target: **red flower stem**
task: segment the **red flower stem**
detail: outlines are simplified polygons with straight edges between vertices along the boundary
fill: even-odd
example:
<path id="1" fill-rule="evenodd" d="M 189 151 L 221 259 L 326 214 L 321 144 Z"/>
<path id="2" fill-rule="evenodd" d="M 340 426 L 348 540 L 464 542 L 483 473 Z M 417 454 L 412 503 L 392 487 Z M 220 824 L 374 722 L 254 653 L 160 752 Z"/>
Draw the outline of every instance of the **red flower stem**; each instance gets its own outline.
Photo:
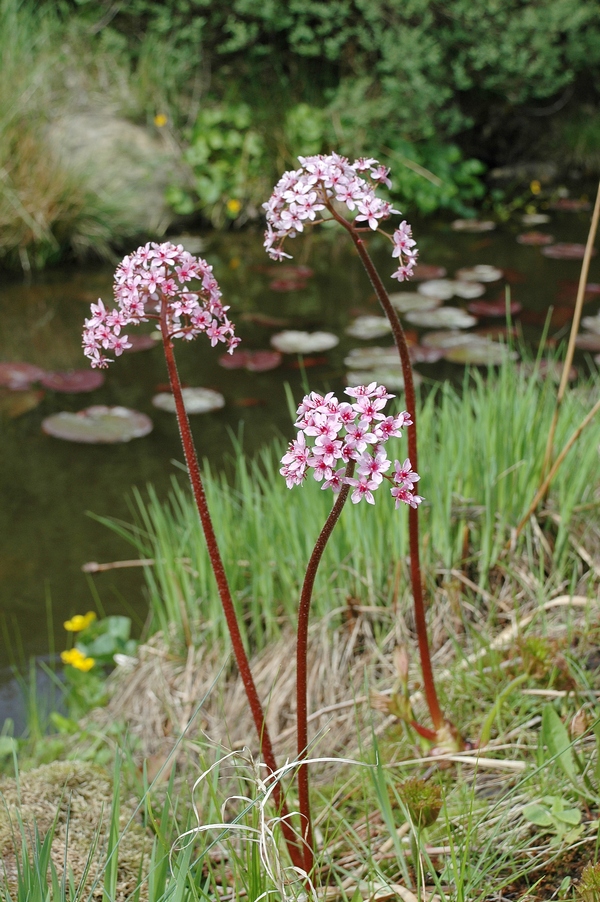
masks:
<path id="1" fill-rule="evenodd" d="M 366 272 L 392 328 L 393 337 L 400 356 L 405 386 L 406 407 L 414 423 L 408 431 L 408 453 L 414 470 L 418 471 L 416 399 L 408 346 L 402 325 L 364 243 L 353 226 L 330 205 L 330 211 L 334 217 L 348 232 L 354 243 Z M 408 515 L 411 580 L 413 595 L 415 619 L 425 695 L 431 718 L 436 732 L 444 725 L 444 719 L 439 703 L 435 686 L 427 632 L 420 562 L 418 509 L 410 507 Z"/>
<path id="2" fill-rule="evenodd" d="M 307 673 L 308 627 L 313 588 L 318 568 L 327 543 L 336 524 L 349 494 L 350 486 L 345 483 L 341 489 L 315 545 L 307 567 L 299 604 L 297 638 L 297 736 L 298 762 L 306 757 L 308 744 Z M 310 811 L 308 765 L 301 765 L 298 769 L 298 789 L 302 836 L 304 847 L 304 869 L 308 875 L 312 871 L 314 860 L 312 825 Z M 345 477 L 352 477 L 355 466 L 355 460 L 349 460 L 346 467 Z"/>
<path id="3" fill-rule="evenodd" d="M 272 773 L 278 769 L 262 707 L 253 678 L 241 635 L 226 575 L 209 511 L 187 413 L 184 405 L 180 381 L 166 320 L 166 304 L 162 303 L 160 322 L 163 345 L 171 388 L 175 402 L 178 425 L 192 489 L 203 529 L 210 560 L 227 624 L 237 665 L 240 672 L 260 742 L 261 754 Z M 289 815 L 279 782 L 276 782 L 273 792 L 275 803 L 282 816 L 282 828 L 291 858 L 296 867 L 303 867 L 302 854 L 293 831 L 289 823 Z"/>

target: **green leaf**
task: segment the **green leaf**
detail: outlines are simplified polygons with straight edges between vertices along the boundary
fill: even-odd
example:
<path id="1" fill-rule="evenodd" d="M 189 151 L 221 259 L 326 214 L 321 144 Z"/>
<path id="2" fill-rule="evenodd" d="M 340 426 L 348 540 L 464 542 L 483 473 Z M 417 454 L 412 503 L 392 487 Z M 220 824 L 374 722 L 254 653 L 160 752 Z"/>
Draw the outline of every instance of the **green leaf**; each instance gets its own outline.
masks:
<path id="1" fill-rule="evenodd" d="M 570 808 L 572 809 L 566 809 L 554 815 L 556 819 L 572 826 L 576 826 L 580 824 L 582 816 L 581 811 L 578 809 Z"/>
<path id="2" fill-rule="evenodd" d="M 13 754 L 13 753 L 17 748 L 17 743 L 15 739 L 11 737 L 7 736 L 0 736 L 0 758 L 7 757 Z"/>
<path id="3" fill-rule="evenodd" d="M 547 828 L 553 826 L 554 821 L 548 809 L 538 803 L 532 803 L 523 808 L 523 817 L 530 822 L 538 826 Z"/>
<path id="4" fill-rule="evenodd" d="M 550 757 L 555 760 L 569 778 L 575 782 L 576 776 L 576 769 L 569 736 L 565 727 L 553 706 L 549 704 L 544 707 L 542 715 L 542 723 L 540 737 L 541 741 L 547 748 Z"/>

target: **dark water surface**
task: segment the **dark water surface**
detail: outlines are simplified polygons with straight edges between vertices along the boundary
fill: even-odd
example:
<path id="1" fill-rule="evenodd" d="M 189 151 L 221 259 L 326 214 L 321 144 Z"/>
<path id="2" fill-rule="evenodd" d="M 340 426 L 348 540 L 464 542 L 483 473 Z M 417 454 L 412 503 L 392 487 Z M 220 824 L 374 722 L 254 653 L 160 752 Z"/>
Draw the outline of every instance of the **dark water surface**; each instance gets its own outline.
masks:
<path id="1" fill-rule="evenodd" d="M 167 380 L 161 347 L 123 356 L 110 366 L 104 387 L 88 394 L 70 395 L 47 391 L 38 408 L 15 419 L 0 419 L 0 603 L 5 635 L 0 640 L 0 674 L 15 657 L 48 654 L 51 629 L 60 650 L 64 635 L 62 622 L 74 613 L 83 613 L 95 606 L 91 582 L 107 613 L 127 613 L 137 618 L 138 631 L 147 613 L 141 569 L 120 569 L 88 576 L 80 569 L 86 561 L 108 562 L 134 556 L 132 548 L 86 513 L 131 520 L 126 497 L 133 484 L 142 489 L 150 481 L 163 496 L 182 456 L 175 416 L 153 409 L 150 398 Z M 302 289 L 284 293 L 269 288 L 278 271 L 262 252 L 262 235 L 255 233 L 204 236 L 203 255 L 211 262 L 246 348 L 269 348 L 269 337 L 276 331 L 252 320 L 255 312 L 287 320 L 287 328 L 324 329 L 341 335 L 340 345 L 325 355 L 327 360 L 305 371 L 312 389 L 342 389 L 344 358 L 350 348 L 364 344 L 343 334 L 352 316 L 362 313 L 379 314 L 372 290 L 346 237 L 331 232 L 288 243 L 295 262 L 310 265 L 316 273 Z M 88 266 L 43 273 L 28 283 L 12 275 L 0 287 L 0 360 L 25 361 L 56 370 L 86 367 L 80 346 L 82 321 L 98 296 L 111 303 L 112 266 Z M 274 436 L 292 433 L 283 390 L 287 381 L 297 397 L 302 393 L 300 372 L 293 357 L 286 357 L 283 367 L 263 374 L 224 370 L 217 363 L 220 352 L 201 337 L 192 343 L 178 343 L 176 350 L 183 382 L 221 390 L 228 402 L 222 411 L 191 418 L 199 454 L 221 467 L 232 446 L 227 429 L 237 432 L 243 422 L 245 448 L 249 454 Z M 514 235 L 527 227 L 502 227 L 488 234 L 453 233 L 447 224 L 428 222 L 415 228 L 423 263 L 446 266 L 450 278 L 457 268 L 486 262 L 507 270 L 513 297 L 526 307 L 523 330 L 528 338 L 541 332 L 535 321 L 553 304 L 564 309 L 573 303 L 581 262 L 546 259 L 538 248 L 518 245 Z M 41 419 L 59 410 L 79 410 L 92 404 L 122 405 L 148 413 L 155 423 L 152 434 L 124 445 L 96 446 L 64 442 L 42 434 Z M 585 242 L 590 213 L 556 213 L 548 225 L 532 227 L 553 234 L 557 241 Z M 376 235 L 371 247 L 383 275 L 394 271 L 388 245 Z M 458 366 L 418 366 L 428 378 L 444 378 L 461 373 Z M 485 299 L 498 297 L 506 282 L 490 284 Z M 590 282 L 600 282 L 600 267 L 597 257 L 592 263 Z M 600 305 L 599 297 L 586 306 L 586 313 L 594 314 Z M 563 335 L 559 322 L 569 317 L 564 311 L 550 334 Z M 391 339 L 378 339 L 367 344 L 389 344 Z M 398 290 L 397 282 L 387 279 L 390 290 Z"/>

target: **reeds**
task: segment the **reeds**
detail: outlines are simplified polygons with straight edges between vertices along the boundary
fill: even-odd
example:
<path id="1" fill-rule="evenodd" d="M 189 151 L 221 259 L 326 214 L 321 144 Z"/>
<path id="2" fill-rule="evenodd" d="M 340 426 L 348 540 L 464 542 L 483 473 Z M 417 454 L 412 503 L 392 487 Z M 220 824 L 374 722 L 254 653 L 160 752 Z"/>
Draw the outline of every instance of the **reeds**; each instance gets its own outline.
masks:
<path id="1" fill-rule="evenodd" d="M 497 371 L 466 373 L 461 391 L 446 383 L 432 390 L 420 407 L 422 494 L 423 565 L 427 579 L 438 583 L 444 573 L 459 567 L 485 588 L 510 533 L 528 507 L 539 485 L 545 444 L 554 409 L 555 387 L 509 362 Z M 266 447 L 252 460 L 246 459 L 239 444 L 234 443 L 231 481 L 204 466 L 207 495 L 238 615 L 249 646 L 259 650 L 281 633 L 281 626 L 294 621 L 305 565 L 331 505 L 319 485 L 309 480 L 302 489 L 289 493 L 278 473 L 282 445 Z M 191 637 L 196 623 L 218 643 L 225 637 L 210 567 L 190 494 L 175 481 L 169 497 L 163 502 L 152 488 L 133 492 L 134 525 L 104 521 L 134 544 L 141 557 L 154 559 L 154 566 L 145 568 L 154 626 L 181 641 Z M 392 561 L 404 569 L 408 552 L 407 522 L 388 504 L 363 510 L 360 504 L 345 512 L 330 540 L 325 555 L 326 564 L 316 581 L 313 613 L 316 618 L 346 607 L 349 599 L 364 605 L 388 605 L 397 600 L 398 584 L 405 585 Z M 568 536 L 575 507 L 596 501 L 600 423 L 593 421 L 572 449 L 555 479 L 548 501 L 558 525 L 552 537 L 551 558 L 545 563 L 557 585 L 572 575 L 573 558 Z M 555 438 L 560 447 L 588 412 L 590 396 L 597 396 L 600 379 L 596 377 L 566 394 Z M 526 530 L 520 547 L 526 548 L 532 534 Z"/>

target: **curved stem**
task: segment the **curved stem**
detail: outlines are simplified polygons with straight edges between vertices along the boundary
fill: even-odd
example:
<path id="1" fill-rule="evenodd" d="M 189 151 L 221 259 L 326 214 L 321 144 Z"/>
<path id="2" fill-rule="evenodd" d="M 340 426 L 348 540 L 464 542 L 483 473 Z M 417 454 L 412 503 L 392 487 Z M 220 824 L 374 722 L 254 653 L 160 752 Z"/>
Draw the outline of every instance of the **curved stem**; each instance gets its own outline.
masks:
<path id="1" fill-rule="evenodd" d="M 408 431 L 408 454 L 413 468 L 418 471 L 417 430 L 417 420 L 416 399 L 408 346 L 402 325 L 396 311 L 390 301 L 389 296 L 362 240 L 352 225 L 331 207 L 330 211 L 334 217 L 346 230 L 352 239 L 375 292 L 392 328 L 393 337 L 399 353 L 403 374 L 407 410 L 414 424 Z M 420 562 L 418 509 L 410 507 L 408 512 L 411 579 L 413 595 L 415 618 L 425 695 L 431 718 L 436 731 L 444 725 L 444 719 L 439 703 L 435 686 L 428 639 Z"/>
<path id="2" fill-rule="evenodd" d="M 297 734 L 298 762 L 306 757 L 308 743 L 307 674 L 308 627 L 313 588 L 318 568 L 327 543 L 338 520 L 351 488 L 348 484 L 344 484 L 341 489 L 323 528 L 317 540 L 308 564 L 302 589 L 298 614 L 297 645 Z M 307 765 L 301 765 L 298 769 L 298 788 L 302 835 L 304 846 L 304 869 L 308 875 L 312 871 L 314 860 L 312 826 L 310 811 L 308 769 Z M 345 477 L 352 477 L 356 462 L 352 460 L 347 463 Z"/>
<path id="3" fill-rule="evenodd" d="M 190 481 L 204 533 L 208 552 L 229 632 L 236 661 L 244 686 L 259 739 L 261 752 L 265 762 L 272 772 L 278 770 L 263 710 L 255 685 L 239 627 L 226 575 L 209 511 L 187 413 L 184 405 L 180 381 L 166 319 L 166 306 L 163 302 L 160 320 L 162 338 L 168 373 L 175 404 L 178 424 Z M 277 783 L 273 793 L 277 807 L 283 817 L 282 827 L 290 855 L 295 866 L 302 867 L 301 851 L 287 818 L 288 812 L 279 783 Z"/>

